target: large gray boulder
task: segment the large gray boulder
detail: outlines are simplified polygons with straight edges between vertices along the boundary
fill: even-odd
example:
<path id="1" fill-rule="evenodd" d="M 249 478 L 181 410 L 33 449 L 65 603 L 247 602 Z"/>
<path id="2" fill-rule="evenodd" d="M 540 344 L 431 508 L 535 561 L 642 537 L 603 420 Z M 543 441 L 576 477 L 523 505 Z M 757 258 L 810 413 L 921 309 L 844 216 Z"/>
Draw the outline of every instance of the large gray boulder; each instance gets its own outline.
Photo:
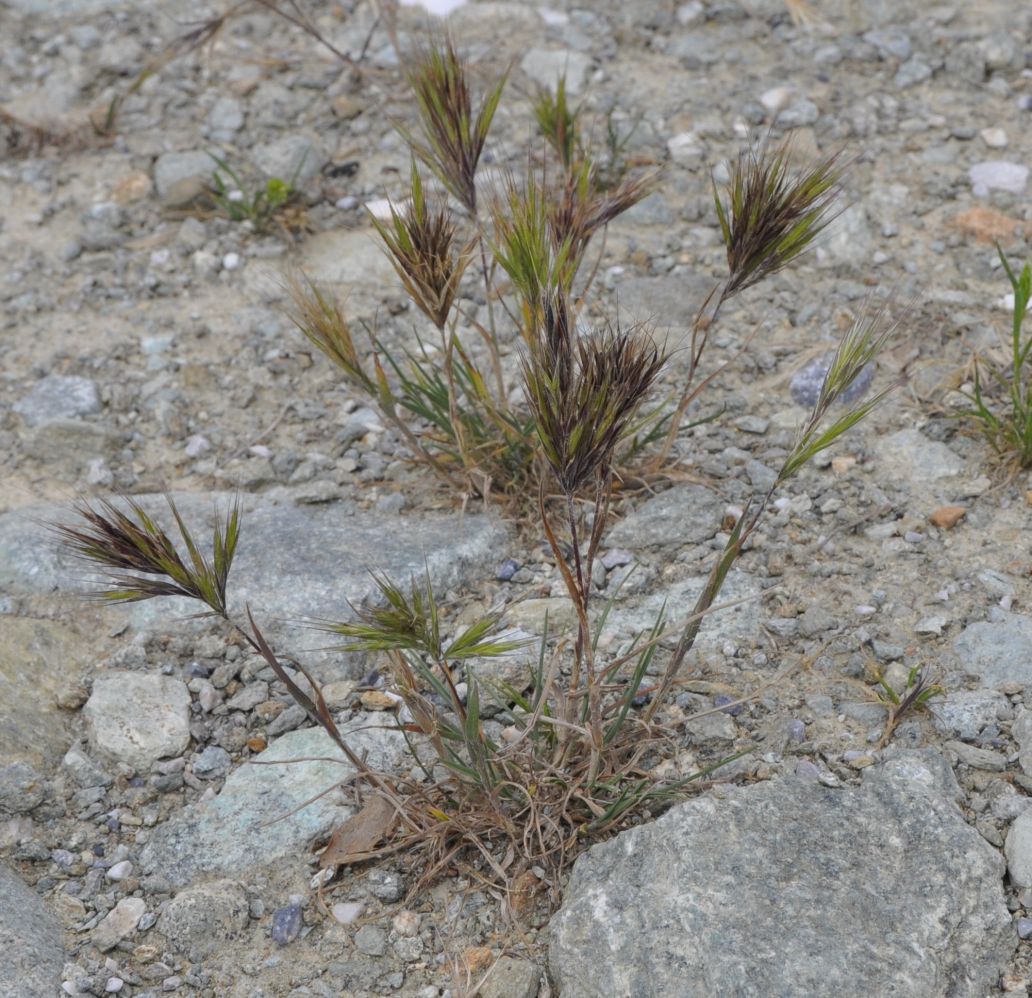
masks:
<path id="1" fill-rule="evenodd" d="M 5 865 L 0 864 L 0 998 L 22 998 L 60 994 L 62 969 L 64 961 L 64 947 L 61 926 L 39 896 Z"/>
<path id="2" fill-rule="evenodd" d="M 52 621 L 0 615 L 0 758 L 5 764 L 22 760 L 44 771 L 56 763 L 72 741 L 64 715 L 55 702 L 59 694 L 77 681 L 86 663 L 89 644 L 84 635 Z"/>
<path id="3" fill-rule="evenodd" d="M 675 807 L 656 822 L 636 828 L 592 849 L 576 863 L 563 907 L 552 921 L 550 963 L 563 998 L 654 998 L 726 995 L 776 995 L 780 998 L 895 996 L 899 998 L 982 998 L 998 980 L 1017 944 L 1002 893 L 1003 863 L 998 853 L 966 824 L 955 802 L 956 783 L 942 758 L 930 753 L 905 754 L 869 773 L 861 786 L 836 790 L 790 778 L 700 798 Z"/>

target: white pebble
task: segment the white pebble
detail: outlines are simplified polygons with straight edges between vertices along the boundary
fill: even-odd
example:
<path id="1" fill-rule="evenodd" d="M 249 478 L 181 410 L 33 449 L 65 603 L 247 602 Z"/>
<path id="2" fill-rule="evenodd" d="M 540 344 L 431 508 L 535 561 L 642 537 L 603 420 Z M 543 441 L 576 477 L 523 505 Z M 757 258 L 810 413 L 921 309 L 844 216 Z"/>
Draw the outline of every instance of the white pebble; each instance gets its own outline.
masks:
<path id="1" fill-rule="evenodd" d="M 362 913 L 363 909 L 363 904 L 358 902 L 350 902 L 346 903 L 339 903 L 332 906 L 331 913 L 336 920 L 342 924 L 350 924 L 357 920 Z"/>
<path id="2" fill-rule="evenodd" d="M 859 605 L 855 607 L 855 611 L 858 616 L 865 617 L 873 616 L 877 611 L 877 607 L 870 605 Z"/>
<path id="3" fill-rule="evenodd" d="M 106 993 L 117 993 L 121 991 L 124 985 L 124 981 L 120 977 L 113 976 L 106 981 L 105 990 Z"/>
<path id="4" fill-rule="evenodd" d="M 240 255 L 234 252 L 229 252 L 223 257 L 222 264 L 224 270 L 231 271 L 239 268 L 242 262 L 242 259 Z"/>
<path id="5" fill-rule="evenodd" d="M 189 438 L 184 449 L 186 456 L 192 458 L 200 457 L 211 449 L 211 445 L 208 439 L 204 435 L 196 434 Z"/>
<path id="6" fill-rule="evenodd" d="M 358 199 L 353 196 L 346 196 L 341 198 L 335 203 L 335 207 L 339 210 L 346 211 L 354 209 L 358 204 Z"/>
<path id="7" fill-rule="evenodd" d="M 786 86 L 778 86 L 765 91 L 759 98 L 760 102 L 767 111 L 772 113 L 776 113 L 786 107 L 794 94 L 793 88 Z"/>
<path id="8" fill-rule="evenodd" d="M 670 138 L 667 142 L 667 146 L 670 157 L 676 162 L 686 162 L 700 158 L 703 151 L 694 132 L 684 132 Z"/>
<path id="9" fill-rule="evenodd" d="M 982 129 L 980 135 L 985 144 L 991 148 L 1003 148 L 1007 146 L 1008 142 L 1008 136 L 1004 129 L 996 127 Z"/>
<path id="10" fill-rule="evenodd" d="M 111 866 L 106 874 L 107 879 L 114 881 L 121 881 L 127 879 L 133 873 L 133 864 L 126 859 Z"/>

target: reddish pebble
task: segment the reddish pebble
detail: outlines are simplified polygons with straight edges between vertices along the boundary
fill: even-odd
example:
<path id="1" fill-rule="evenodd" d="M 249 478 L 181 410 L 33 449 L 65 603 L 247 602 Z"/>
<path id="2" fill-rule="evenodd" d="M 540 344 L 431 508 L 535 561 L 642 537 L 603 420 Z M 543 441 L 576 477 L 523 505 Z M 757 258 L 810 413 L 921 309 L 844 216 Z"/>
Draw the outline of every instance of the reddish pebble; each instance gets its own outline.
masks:
<path id="1" fill-rule="evenodd" d="M 930 522 L 935 526 L 944 529 L 951 529 L 965 516 L 967 511 L 965 507 L 952 505 L 938 508 L 930 515 Z"/>

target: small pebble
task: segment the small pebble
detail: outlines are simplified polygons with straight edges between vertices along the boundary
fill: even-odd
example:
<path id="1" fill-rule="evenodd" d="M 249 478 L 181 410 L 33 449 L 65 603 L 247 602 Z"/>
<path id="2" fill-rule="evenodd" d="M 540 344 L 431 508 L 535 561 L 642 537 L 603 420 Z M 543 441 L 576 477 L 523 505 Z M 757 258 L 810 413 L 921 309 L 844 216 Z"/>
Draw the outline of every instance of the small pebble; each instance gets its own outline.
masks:
<path id="1" fill-rule="evenodd" d="M 271 934 L 274 941 L 281 946 L 286 946 L 297 938 L 301 928 L 302 920 L 302 912 L 300 904 L 291 904 L 285 907 L 276 910 L 273 914 L 273 920 Z"/>
<path id="2" fill-rule="evenodd" d="M 969 177 L 975 196 L 984 197 L 992 190 L 1000 190 L 1018 194 L 1023 192 L 1027 182 L 1029 172 L 1028 167 L 1020 164 L 1003 161 L 990 161 L 973 165 L 969 170 Z"/>
<path id="3" fill-rule="evenodd" d="M 1007 146 L 1008 142 L 1008 136 L 1004 129 L 997 127 L 981 129 L 980 135 L 985 144 L 991 148 L 1003 148 Z"/>
<path id="4" fill-rule="evenodd" d="M 117 882 L 127 879 L 132 873 L 134 868 L 132 863 L 126 859 L 111 866 L 108 870 L 106 874 L 107 879 Z"/>
<path id="5" fill-rule="evenodd" d="M 616 568 L 625 566 L 630 564 L 634 561 L 634 557 L 631 552 L 620 548 L 615 548 L 608 551 L 601 557 L 601 563 L 607 571 L 611 571 Z"/>
<path id="6" fill-rule="evenodd" d="M 831 355 L 816 358 L 793 375 L 790 384 L 790 394 L 797 404 L 809 408 L 816 403 L 832 360 Z M 861 398 L 868 391 L 874 376 L 875 366 L 873 362 L 865 366 L 849 388 L 839 396 L 839 403 L 847 405 Z"/>
<path id="7" fill-rule="evenodd" d="M 796 775 L 810 782 L 820 782 L 822 775 L 820 769 L 813 763 L 808 760 L 802 760 L 797 763 L 795 770 Z"/>
<path id="8" fill-rule="evenodd" d="M 1032 937 L 1032 918 L 1024 917 L 1019 917 L 1016 921 L 1016 928 L 1020 939 L 1027 939 Z"/>
<path id="9" fill-rule="evenodd" d="M 513 577 L 520 568 L 520 564 L 514 559 L 509 558 L 502 562 L 497 569 L 495 577 L 497 581 L 507 582 L 512 580 Z"/>
<path id="10" fill-rule="evenodd" d="M 736 698 L 726 694 L 719 694 L 713 697 L 713 703 L 715 707 L 724 708 L 724 712 L 732 716 L 738 716 L 744 709 L 744 705 L 740 703 L 735 703 Z M 733 704 L 735 706 L 727 706 Z"/>
<path id="11" fill-rule="evenodd" d="M 933 525 L 941 529 L 952 529 L 961 519 L 965 517 L 967 511 L 965 507 L 956 505 L 950 505 L 937 508 L 929 517 L 929 522 Z"/>
<path id="12" fill-rule="evenodd" d="M 188 458 L 193 458 L 200 457 L 206 453 L 211 449 L 211 445 L 207 438 L 197 433 L 189 438 L 184 448 L 184 452 Z"/>
<path id="13" fill-rule="evenodd" d="M 124 982 L 120 977 L 112 976 L 107 981 L 105 985 L 105 992 L 111 994 L 120 992 L 124 986 Z"/>
<path id="14" fill-rule="evenodd" d="M 787 731 L 789 739 L 795 742 L 800 743 L 804 742 L 806 738 L 806 733 L 804 721 L 797 719 L 792 719 L 787 725 Z M 799 772 L 797 767 L 797 774 Z"/>
<path id="15" fill-rule="evenodd" d="M 241 266 L 242 259 L 238 253 L 230 252 L 223 257 L 222 264 L 224 270 L 231 271 L 236 270 Z"/>
<path id="16" fill-rule="evenodd" d="M 331 908 L 331 913 L 335 920 L 342 924 L 351 924 L 357 920 L 364 910 L 364 906 L 358 902 L 344 902 L 335 904 Z"/>

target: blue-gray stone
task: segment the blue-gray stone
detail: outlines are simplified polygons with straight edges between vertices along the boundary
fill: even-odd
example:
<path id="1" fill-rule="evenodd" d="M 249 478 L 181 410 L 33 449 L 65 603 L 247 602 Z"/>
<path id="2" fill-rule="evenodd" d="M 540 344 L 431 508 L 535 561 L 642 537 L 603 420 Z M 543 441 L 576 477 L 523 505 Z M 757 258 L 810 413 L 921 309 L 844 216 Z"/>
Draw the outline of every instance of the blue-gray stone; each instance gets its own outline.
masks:
<path id="1" fill-rule="evenodd" d="M 300 904 L 292 904 L 279 909 L 274 912 L 271 932 L 272 938 L 278 945 L 283 946 L 287 945 L 299 936 L 302 923 L 302 910 Z"/>
<path id="2" fill-rule="evenodd" d="M 155 828 L 140 856 L 141 867 L 146 874 L 162 876 L 175 886 L 182 886 L 202 877 L 243 875 L 288 858 L 294 860 L 305 853 L 314 840 L 327 835 L 354 811 L 337 785 L 353 773 L 353 768 L 322 728 L 308 728 L 288 733 L 275 741 L 254 760 L 260 765 L 241 765 L 228 776 L 218 796 L 181 809 Z M 341 728 L 345 740 L 359 755 L 368 752 L 368 765 L 383 770 L 399 763 L 405 742 L 398 732 L 369 724 L 362 715 Z M 284 760 L 284 765 L 268 765 L 272 760 Z"/>
<path id="3" fill-rule="evenodd" d="M 29 426 L 36 426 L 49 421 L 72 418 L 100 412 L 101 402 L 96 382 L 86 378 L 51 375 L 42 379 L 25 395 L 13 404 L 12 409 L 21 416 Z"/>
<path id="4" fill-rule="evenodd" d="M 795 402 L 807 408 L 812 408 L 818 399 L 833 358 L 833 353 L 813 360 L 794 375 L 790 383 L 790 392 Z M 839 398 L 840 403 L 848 405 L 862 398 L 870 388 L 875 372 L 875 365 L 871 363 L 864 367 L 854 382 Z"/>

